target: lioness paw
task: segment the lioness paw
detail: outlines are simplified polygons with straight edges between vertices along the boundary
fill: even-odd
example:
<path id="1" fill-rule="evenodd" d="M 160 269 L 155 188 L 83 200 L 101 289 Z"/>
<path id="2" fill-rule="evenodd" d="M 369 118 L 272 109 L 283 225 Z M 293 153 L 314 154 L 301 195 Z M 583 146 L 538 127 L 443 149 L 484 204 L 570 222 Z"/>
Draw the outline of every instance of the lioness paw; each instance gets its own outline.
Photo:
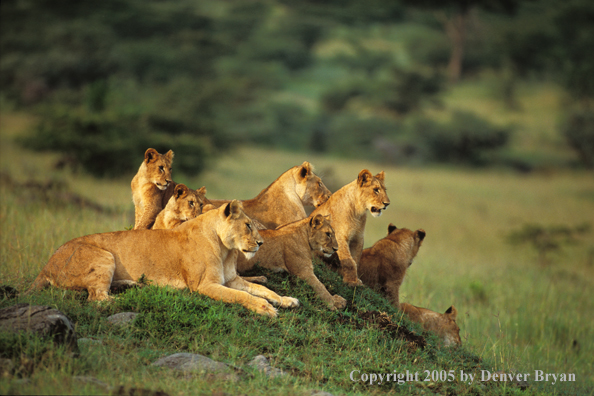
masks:
<path id="1" fill-rule="evenodd" d="M 333 307 L 331 308 L 341 310 L 345 308 L 346 306 L 347 301 L 342 297 L 339 295 L 333 295 L 332 297 L 333 303 Z"/>
<path id="2" fill-rule="evenodd" d="M 348 285 L 349 286 L 355 287 L 358 286 L 362 286 L 364 285 L 362 281 L 360 279 L 356 278 L 356 280 L 348 279 L 344 278 L 346 279 L 343 279 L 344 283 Z"/>
<path id="3" fill-rule="evenodd" d="M 280 307 L 285 308 L 287 308 L 298 307 L 300 304 L 298 299 L 290 297 L 281 297 Z"/>
<path id="4" fill-rule="evenodd" d="M 272 306 L 271 304 L 266 301 L 257 307 L 256 307 L 255 311 L 260 314 L 266 315 L 270 317 L 276 317 L 278 313 L 277 314 L 277 309 Z"/>

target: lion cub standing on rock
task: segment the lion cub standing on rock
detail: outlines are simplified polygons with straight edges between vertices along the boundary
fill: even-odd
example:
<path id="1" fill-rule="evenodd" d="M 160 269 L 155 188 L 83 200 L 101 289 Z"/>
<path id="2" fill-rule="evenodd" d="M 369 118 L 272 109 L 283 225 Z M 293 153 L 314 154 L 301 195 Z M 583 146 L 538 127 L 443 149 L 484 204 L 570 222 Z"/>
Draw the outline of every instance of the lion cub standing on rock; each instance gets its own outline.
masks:
<path id="1" fill-rule="evenodd" d="M 160 229 L 171 229 L 183 223 L 196 217 L 202 213 L 206 198 L 206 188 L 202 187 L 197 190 L 193 190 L 182 184 L 176 184 L 173 195 L 163 210 L 158 215 L 152 228 L 153 230 Z"/>
<path id="2" fill-rule="evenodd" d="M 435 333 L 440 339 L 446 347 L 457 345 L 461 345 L 461 339 L 459 333 L 460 329 L 456 322 L 457 315 L 457 311 L 454 306 L 450 306 L 443 315 L 425 308 L 417 307 L 407 303 L 401 303 L 400 310 L 406 314 L 411 321 L 422 324 L 425 330 Z"/>
<path id="3" fill-rule="evenodd" d="M 378 289 L 384 293 L 393 305 L 397 308 L 399 307 L 399 290 L 407 270 L 416 256 L 421 245 L 426 235 L 425 231 L 421 229 L 414 231 L 404 228 L 399 229 L 394 225 L 390 223 L 388 227 L 388 235 L 384 238 L 378 241 L 371 247 L 364 250 L 357 270 L 359 276 L 363 283 L 372 288 Z"/>
<path id="4" fill-rule="evenodd" d="M 282 307 L 295 307 L 300 304 L 296 298 L 282 297 L 262 286 L 248 282 L 237 275 L 236 266 L 239 251 L 251 258 L 263 243 L 250 218 L 245 215 L 239 201 L 233 201 L 218 209 L 213 210 L 186 222 L 171 230 L 137 230 L 95 234 L 74 239 L 64 244 L 55 252 L 34 282 L 33 289 L 39 289 L 51 284 L 58 287 L 77 290 L 87 289 L 90 300 L 107 300 L 110 286 L 131 285 L 143 275 L 157 285 L 189 289 L 214 299 L 230 303 L 238 303 L 253 311 L 275 317 L 278 311 L 267 301 Z"/>
<path id="5" fill-rule="evenodd" d="M 346 305 L 346 300 L 338 295 L 331 295 L 326 288 L 314 274 L 312 259 L 312 253 L 319 252 L 326 256 L 332 255 L 339 247 L 329 217 L 318 214 L 298 221 L 281 226 L 273 230 L 258 230 L 265 242 L 252 259 L 247 260 L 240 256 L 237 262 L 237 270 L 241 273 L 252 269 L 257 262 L 262 267 L 278 272 L 286 271 L 306 281 L 314 290 L 318 297 L 328 304 L 331 309 L 343 309 Z"/>
<path id="6" fill-rule="evenodd" d="M 364 169 L 359 174 L 357 179 L 338 190 L 326 202 L 315 209 L 311 214 L 331 215 L 333 225 L 338 243 L 338 249 L 337 253 L 340 264 L 344 282 L 351 286 L 358 286 L 363 284 L 357 274 L 357 266 L 362 254 L 364 242 L 364 232 L 366 221 L 366 215 L 367 209 L 375 217 L 379 217 L 381 213 L 390 203 L 384 183 L 384 171 L 374 176 L 368 170 Z"/>
<path id="7" fill-rule="evenodd" d="M 133 200 L 135 207 L 135 221 L 134 230 L 143 229 L 149 229 L 153 224 L 157 216 L 165 206 L 163 203 L 163 196 L 168 186 L 172 181 L 171 168 L 174 153 L 170 150 L 165 154 L 159 154 L 154 148 L 148 148 L 145 153 L 144 159 L 137 173 L 132 180 L 131 185 Z"/>

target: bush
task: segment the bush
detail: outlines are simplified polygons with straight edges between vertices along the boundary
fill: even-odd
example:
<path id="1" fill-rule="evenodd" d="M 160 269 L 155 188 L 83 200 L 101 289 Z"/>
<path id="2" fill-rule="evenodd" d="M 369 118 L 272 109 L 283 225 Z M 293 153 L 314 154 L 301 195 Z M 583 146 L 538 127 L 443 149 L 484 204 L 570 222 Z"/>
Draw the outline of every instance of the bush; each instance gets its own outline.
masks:
<path id="1" fill-rule="evenodd" d="M 577 111 L 569 115 L 561 128 L 561 133 L 571 148 L 575 150 L 581 162 L 588 168 L 594 168 L 594 111 L 590 110 Z"/>
<path id="2" fill-rule="evenodd" d="M 471 113 L 455 111 L 449 123 L 438 123 L 425 119 L 419 121 L 412 127 L 417 136 L 419 144 L 424 149 L 429 160 L 441 162 L 464 163 L 477 165 L 489 162 L 486 153 L 503 147 L 507 144 L 511 132 L 510 128 L 498 127 Z"/>

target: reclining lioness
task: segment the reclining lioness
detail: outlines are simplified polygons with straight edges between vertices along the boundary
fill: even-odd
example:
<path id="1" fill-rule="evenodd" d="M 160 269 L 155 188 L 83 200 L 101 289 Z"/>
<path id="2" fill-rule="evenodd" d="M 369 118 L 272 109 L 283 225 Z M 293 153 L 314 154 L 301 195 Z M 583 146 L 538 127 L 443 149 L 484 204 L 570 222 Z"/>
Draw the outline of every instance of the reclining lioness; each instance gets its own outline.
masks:
<path id="1" fill-rule="evenodd" d="M 314 274 L 312 259 L 312 252 L 319 252 L 327 256 L 332 255 L 338 248 L 334 231 L 330 223 L 329 216 L 315 215 L 308 218 L 284 225 L 272 230 L 265 229 L 258 231 L 265 242 L 252 259 L 248 260 L 238 256 L 237 267 L 239 274 L 252 269 L 257 262 L 262 267 L 279 272 L 286 271 L 306 281 L 314 290 L 317 296 L 327 303 L 331 309 L 343 309 L 346 305 L 346 300 L 338 295 L 331 295 L 326 288 Z"/>
<path id="2" fill-rule="evenodd" d="M 459 335 L 460 329 L 456 322 L 457 314 L 457 309 L 453 306 L 449 307 L 444 314 L 437 313 L 428 309 L 419 307 L 406 303 L 400 303 L 400 309 L 411 321 L 422 324 L 425 330 L 435 333 L 440 339 L 446 347 L 457 345 L 461 345 L 461 339 Z"/>
<path id="3" fill-rule="evenodd" d="M 39 289 L 49 284 L 68 289 L 87 289 L 90 300 L 107 300 L 110 287 L 132 284 L 143 275 L 157 285 L 185 288 L 224 302 L 238 303 L 260 314 L 276 316 L 277 311 L 268 301 L 283 307 L 298 307 L 298 300 L 290 297 L 281 297 L 265 287 L 245 281 L 235 273 L 238 250 L 248 257 L 252 257 L 263 242 L 251 221 L 242 210 L 240 201 L 233 201 L 220 208 L 208 212 L 184 223 L 172 230 L 137 230 L 95 234 L 74 239 L 61 246 L 50 259 L 33 284 L 33 288 Z"/>
<path id="4" fill-rule="evenodd" d="M 281 225 L 290 223 L 307 217 L 304 205 L 317 207 L 323 203 L 330 197 L 331 193 L 326 187 L 318 176 L 313 172 L 313 168 L 310 163 L 306 161 L 302 165 L 293 167 L 285 172 L 271 184 L 252 199 L 242 201 L 244 210 L 247 215 L 260 223 L 266 228 L 273 229 Z M 217 207 L 230 201 L 228 200 L 215 200 L 211 199 L 210 202 Z"/>
<path id="5" fill-rule="evenodd" d="M 390 201 L 387 195 L 384 183 L 384 171 L 374 176 L 368 170 L 364 169 L 359 174 L 357 179 L 338 190 L 323 204 L 317 207 L 311 214 L 331 215 L 332 223 L 338 243 L 338 249 L 337 253 L 340 264 L 344 282 L 351 286 L 358 286 L 363 284 L 357 274 L 357 266 L 362 254 L 364 242 L 364 232 L 366 221 L 366 215 L 367 209 L 375 217 L 380 216 L 382 211 L 389 205 Z"/>
<path id="6" fill-rule="evenodd" d="M 197 190 L 193 190 L 182 184 L 176 184 L 173 194 L 164 208 L 157 216 L 154 224 L 151 229 L 171 229 L 176 227 L 184 222 L 194 218 L 202 213 L 206 198 L 206 188 L 202 187 Z"/>

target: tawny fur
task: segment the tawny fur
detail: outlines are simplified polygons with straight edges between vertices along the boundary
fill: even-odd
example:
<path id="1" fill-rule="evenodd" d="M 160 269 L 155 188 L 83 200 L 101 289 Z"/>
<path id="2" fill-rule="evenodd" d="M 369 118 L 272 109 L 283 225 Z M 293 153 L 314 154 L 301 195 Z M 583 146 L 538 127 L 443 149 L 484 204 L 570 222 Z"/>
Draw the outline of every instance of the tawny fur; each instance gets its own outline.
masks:
<path id="1" fill-rule="evenodd" d="M 154 149 L 150 148 L 145 151 L 144 159 L 137 173 L 131 181 L 132 196 L 135 207 L 135 221 L 134 230 L 151 228 L 157 216 L 164 207 L 163 198 L 165 191 L 172 180 L 171 173 L 174 154 L 170 149 L 166 154 L 160 154 Z"/>
<path id="2" fill-rule="evenodd" d="M 281 225 L 290 223 L 307 217 L 304 206 L 312 206 L 317 207 L 322 204 L 330 197 L 331 193 L 326 187 L 318 176 L 314 173 L 312 165 L 306 161 L 301 165 L 293 167 L 277 178 L 274 182 L 252 199 L 242 201 L 246 214 L 253 219 L 261 223 L 265 228 L 273 229 Z M 230 201 L 226 200 L 209 200 L 213 205 L 218 206 Z"/>
<path id="3" fill-rule="evenodd" d="M 414 231 L 404 228 L 399 229 L 391 223 L 388 227 L 388 235 L 378 241 L 371 247 L 363 251 L 358 269 L 358 274 L 363 283 L 370 287 L 381 291 L 391 302 L 397 309 L 399 306 L 399 290 L 405 276 L 407 270 L 412 263 L 426 235 L 425 231 L 421 229 Z"/>
<path id="4" fill-rule="evenodd" d="M 417 307 L 407 303 L 401 303 L 400 309 L 411 321 L 422 324 L 424 329 L 427 331 L 435 333 L 446 347 L 461 345 L 461 339 L 459 333 L 460 329 L 456 322 L 457 314 L 456 308 L 452 306 L 443 314 L 438 313 L 425 308 Z"/>
<path id="5" fill-rule="evenodd" d="M 184 222 L 192 219 L 201 214 L 206 198 L 206 188 L 202 187 L 197 190 L 193 190 L 182 184 L 177 184 L 175 188 L 174 193 L 165 207 L 158 215 L 152 228 L 153 230 L 160 229 L 171 229 L 178 226 Z"/>
<path id="6" fill-rule="evenodd" d="M 273 316 L 277 316 L 277 311 L 268 301 L 283 307 L 293 307 L 298 305 L 298 300 L 290 297 L 282 297 L 262 286 L 247 282 L 237 275 L 236 268 L 238 251 L 250 257 L 257 251 L 263 241 L 249 218 L 245 215 L 238 200 L 190 220 L 171 230 L 138 230 L 89 235 L 71 240 L 57 250 L 34 282 L 33 289 L 39 289 L 49 284 L 66 289 L 87 289 L 90 300 L 107 300 L 110 286 L 116 287 L 125 284 L 132 284 L 143 275 L 156 285 L 183 288 L 229 303 L 238 303 L 258 313 Z"/>
<path id="7" fill-rule="evenodd" d="M 277 271 L 286 271 L 306 281 L 314 290 L 317 296 L 327 303 L 331 309 L 343 309 L 346 305 L 346 300 L 338 295 L 331 295 L 326 288 L 315 275 L 312 260 L 312 253 L 317 252 L 329 256 L 337 250 L 338 246 L 332 226 L 329 218 L 321 215 L 315 215 L 280 227 L 273 230 L 259 230 L 260 234 L 265 242 L 253 258 L 249 260 L 239 256 L 237 268 L 240 274 L 253 268 L 257 264 L 262 267 Z"/>
<path id="8" fill-rule="evenodd" d="M 326 202 L 315 209 L 311 214 L 331 215 L 333 225 L 338 243 L 337 255 L 339 260 L 344 282 L 351 286 L 363 285 L 357 274 L 357 266 L 362 254 L 364 241 L 364 232 L 366 221 L 366 212 L 368 211 L 375 217 L 380 216 L 382 211 L 389 205 L 390 201 L 387 195 L 384 180 L 385 175 L 383 171 L 374 176 L 366 168 L 359 173 L 357 179 L 338 190 Z"/>

